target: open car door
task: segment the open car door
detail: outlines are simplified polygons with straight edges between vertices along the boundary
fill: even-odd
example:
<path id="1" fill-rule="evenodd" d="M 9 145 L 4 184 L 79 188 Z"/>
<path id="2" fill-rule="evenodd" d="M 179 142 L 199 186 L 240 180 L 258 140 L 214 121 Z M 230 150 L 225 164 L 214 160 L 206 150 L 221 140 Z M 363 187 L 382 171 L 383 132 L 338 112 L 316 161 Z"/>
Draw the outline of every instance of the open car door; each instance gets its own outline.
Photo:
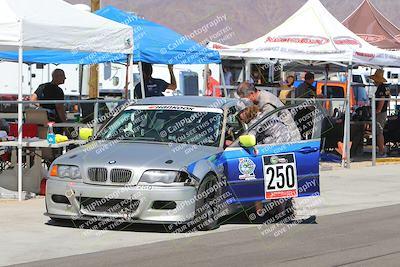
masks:
<path id="1" fill-rule="evenodd" d="M 308 115 L 307 127 L 303 127 L 304 123 L 304 105 L 301 110 L 296 106 L 290 106 L 277 109 L 261 118 L 257 123 L 249 128 L 244 134 L 259 133 L 265 131 L 266 127 L 273 127 L 270 122 L 279 118 L 290 115 L 289 121 L 294 122 L 295 128 L 292 132 L 299 131 L 296 140 L 287 140 L 283 142 L 279 142 L 263 143 L 252 146 L 246 147 L 237 140 L 223 152 L 226 175 L 229 187 L 228 187 L 233 196 L 232 203 L 242 203 L 284 198 L 290 198 L 312 196 L 317 196 L 320 194 L 319 177 L 320 135 L 320 125 L 322 120 L 318 115 L 322 113 L 314 106 L 306 108 L 313 115 Z M 286 122 L 289 117 L 285 117 Z M 301 116 L 297 116 L 298 112 Z"/>

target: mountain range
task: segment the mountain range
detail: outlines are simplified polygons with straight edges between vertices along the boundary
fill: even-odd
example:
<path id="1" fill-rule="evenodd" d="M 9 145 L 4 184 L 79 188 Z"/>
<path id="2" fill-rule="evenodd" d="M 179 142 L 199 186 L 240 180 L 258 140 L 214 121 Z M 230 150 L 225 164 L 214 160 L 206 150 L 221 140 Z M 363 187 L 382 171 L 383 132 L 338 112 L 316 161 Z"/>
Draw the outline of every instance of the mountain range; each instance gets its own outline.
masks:
<path id="1" fill-rule="evenodd" d="M 203 0 L 199 1 L 187 0 L 137 0 L 133 1 L 127 0 L 101 0 L 101 7 L 112 5 L 125 11 L 132 12 L 144 18 L 166 26 L 182 34 L 189 35 L 199 42 L 213 41 L 231 45 L 250 41 L 263 35 L 279 25 L 300 8 L 307 0 Z M 322 4 L 341 22 L 358 7 L 362 0 L 345 1 L 341 0 L 321 0 Z M 400 27 L 400 16 L 398 16 L 400 8 L 400 0 L 371 0 L 377 9 L 396 25 Z M 90 0 L 66 0 L 73 4 L 90 4 Z"/>

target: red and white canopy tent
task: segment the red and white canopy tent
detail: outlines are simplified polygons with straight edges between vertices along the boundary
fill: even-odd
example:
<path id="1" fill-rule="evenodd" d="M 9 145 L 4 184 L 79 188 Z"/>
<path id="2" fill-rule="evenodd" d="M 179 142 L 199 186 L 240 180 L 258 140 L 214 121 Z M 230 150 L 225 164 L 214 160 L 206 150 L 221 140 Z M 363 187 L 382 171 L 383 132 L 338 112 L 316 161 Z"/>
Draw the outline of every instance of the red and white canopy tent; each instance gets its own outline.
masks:
<path id="1" fill-rule="evenodd" d="M 364 0 L 357 9 L 346 18 L 342 23 L 344 25 L 350 30 L 369 43 L 375 46 L 383 49 L 396 50 L 400 50 L 400 29 L 388 20 L 383 14 L 378 11 L 372 3 L 368 0 Z"/>
<path id="2" fill-rule="evenodd" d="M 97 52 L 106 52 L 132 54 L 133 49 L 133 31 L 131 27 L 104 18 L 78 9 L 72 5 L 61 0 L 0 0 L 0 51 L 11 51 L 18 50 L 18 62 L 19 66 L 18 75 L 18 167 L 18 184 L 19 198 L 21 201 L 22 195 L 22 80 L 23 49 L 31 50 L 38 49 Z"/>
<path id="3" fill-rule="evenodd" d="M 400 66 L 400 56 L 394 53 L 380 49 L 368 43 L 348 29 L 342 24 L 317 0 L 310 0 L 283 23 L 272 31 L 257 39 L 247 43 L 233 46 L 229 46 L 218 43 L 209 43 L 208 47 L 215 49 L 220 52 L 221 58 L 241 58 L 249 60 L 254 59 L 281 59 L 306 65 L 320 65 L 333 64 L 341 66 L 347 66 L 348 72 L 348 88 L 350 88 L 353 65 L 386 66 Z M 346 128 L 344 140 L 344 150 L 347 156 L 347 164 L 349 167 L 350 149 L 349 141 L 350 133 L 350 105 L 348 100 L 346 107 Z M 347 90 L 347 101 L 350 97 L 350 90 Z"/>
<path id="4" fill-rule="evenodd" d="M 313 61 L 318 62 L 322 61 L 335 64 L 352 62 L 354 64 L 363 64 L 379 66 L 400 66 L 400 58 L 394 54 L 376 47 L 370 44 L 352 32 L 343 25 L 317 0 L 310 0 L 283 23 L 279 26 L 263 36 L 247 43 L 233 46 L 228 46 L 223 44 L 210 42 L 208 46 L 219 51 L 222 57 L 261 58 L 268 58 L 283 59 L 301 61 Z"/>

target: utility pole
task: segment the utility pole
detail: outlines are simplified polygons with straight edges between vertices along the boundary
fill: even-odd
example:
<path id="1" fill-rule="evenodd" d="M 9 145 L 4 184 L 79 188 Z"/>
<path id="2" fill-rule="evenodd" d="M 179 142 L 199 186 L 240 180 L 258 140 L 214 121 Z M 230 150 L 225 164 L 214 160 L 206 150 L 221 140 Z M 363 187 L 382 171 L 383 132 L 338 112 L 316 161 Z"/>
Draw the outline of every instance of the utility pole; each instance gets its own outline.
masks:
<path id="1" fill-rule="evenodd" d="M 97 64 L 95 65 L 91 65 L 90 68 L 89 90 L 89 97 L 92 98 L 97 98 L 99 95 L 98 87 L 99 81 L 98 66 Z M 100 9 L 100 4 L 101 6 L 100 0 L 91 0 L 91 12 L 94 12 Z"/>

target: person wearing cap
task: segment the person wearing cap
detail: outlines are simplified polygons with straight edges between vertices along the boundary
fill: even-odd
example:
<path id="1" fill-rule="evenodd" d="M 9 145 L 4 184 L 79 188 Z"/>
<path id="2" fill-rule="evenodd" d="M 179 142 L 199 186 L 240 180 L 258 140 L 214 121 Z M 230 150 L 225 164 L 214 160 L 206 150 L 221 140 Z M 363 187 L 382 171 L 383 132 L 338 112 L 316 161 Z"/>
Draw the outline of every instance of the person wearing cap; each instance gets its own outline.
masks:
<path id="1" fill-rule="evenodd" d="M 246 82 L 242 82 L 238 87 L 236 92 L 239 97 L 250 100 L 255 105 L 245 108 L 239 115 L 240 120 L 250 126 L 256 124 L 258 125 L 249 133 L 256 137 L 257 144 L 270 145 L 280 143 L 286 143 L 300 141 L 301 137 L 300 133 L 294 120 L 291 113 L 287 110 L 283 110 L 267 117 L 268 118 L 263 119 L 267 114 L 285 105 L 276 96 L 269 92 L 262 90 L 258 90 L 252 83 Z M 259 216 L 263 216 L 263 204 L 260 202 L 256 202 L 255 207 L 256 211 Z M 281 204 L 277 204 L 278 213 L 285 211 L 285 206 Z"/>
<path id="2" fill-rule="evenodd" d="M 246 82 L 242 82 L 238 87 L 236 93 L 237 91 L 237 95 L 241 98 L 246 98 L 252 102 L 260 108 L 261 112 L 267 112 L 272 111 L 277 108 L 282 107 L 285 105 L 280 101 L 278 97 L 267 91 L 263 90 L 259 90 L 255 87 L 253 83 Z"/>
<path id="3" fill-rule="evenodd" d="M 383 76 L 384 73 L 383 69 L 377 69 L 373 75 L 369 77 L 374 83 L 377 87 L 375 97 L 380 100 L 376 100 L 376 114 L 377 132 L 376 130 L 377 136 L 377 142 L 379 154 L 377 155 L 380 157 L 386 157 L 385 150 L 385 142 L 383 132 L 386 122 L 387 117 L 387 113 L 388 101 L 381 98 L 390 98 L 390 91 L 385 84 L 387 81 Z"/>

